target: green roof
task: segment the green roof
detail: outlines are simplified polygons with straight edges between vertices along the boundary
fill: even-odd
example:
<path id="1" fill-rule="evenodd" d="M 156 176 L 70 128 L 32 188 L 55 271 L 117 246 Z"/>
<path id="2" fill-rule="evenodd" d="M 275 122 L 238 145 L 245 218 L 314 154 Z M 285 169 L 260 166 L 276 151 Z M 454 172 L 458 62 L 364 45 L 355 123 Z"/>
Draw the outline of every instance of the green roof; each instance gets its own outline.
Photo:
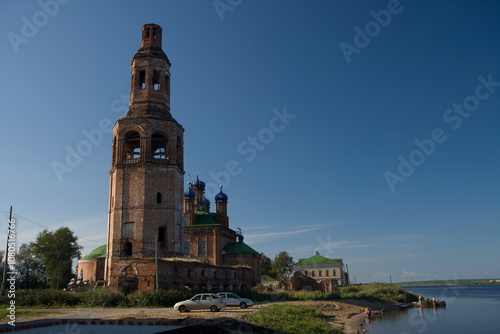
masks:
<path id="1" fill-rule="evenodd" d="M 86 260 L 93 259 L 99 256 L 106 254 L 106 245 L 103 245 L 95 249 L 89 254 L 81 258 L 82 260 Z"/>
<path id="2" fill-rule="evenodd" d="M 230 242 L 226 244 L 223 250 L 226 254 L 249 254 L 258 255 L 259 253 L 257 252 L 249 246 L 247 245 L 242 241 L 237 241 L 239 242 Z"/>
<path id="3" fill-rule="evenodd" d="M 309 258 L 303 259 L 299 259 L 299 261 L 294 265 L 308 265 L 321 264 L 342 263 L 342 259 L 330 259 L 322 256 L 318 254 L 315 255 Z"/>
<path id="4" fill-rule="evenodd" d="M 215 213 L 199 212 L 197 215 L 195 223 L 195 225 L 219 225 L 215 218 Z"/>

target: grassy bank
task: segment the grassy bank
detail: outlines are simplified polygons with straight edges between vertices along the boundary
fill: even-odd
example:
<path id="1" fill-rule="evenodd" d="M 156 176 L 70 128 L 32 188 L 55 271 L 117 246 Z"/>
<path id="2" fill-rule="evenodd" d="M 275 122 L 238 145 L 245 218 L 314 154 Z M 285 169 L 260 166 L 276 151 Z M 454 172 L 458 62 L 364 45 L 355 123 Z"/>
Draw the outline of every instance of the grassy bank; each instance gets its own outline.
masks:
<path id="1" fill-rule="evenodd" d="M 153 291 L 140 291 L 129 294 L 111 292 L 104 288 L 77 294 L 70 294 L 64 291 L 47 289 L 41 290 L 18 290 L 15 297 L 16 307 L 33 308 L 92 307 L 172 307 L 176 302 L 190 298 L 198 292 L 174 290 L 161 290 L 158 294 Z M 385 302 L 390 300 L 400 302 L 410 302 L 418 300 L 417 296 L 404 290 L 400 286 L 381 283 L 374 283 L 370 284 L 342 287 L 337 291 L 329 293 L 302 291 L 285 291 L 265 292 L 243 291 L 236 293 L 242 297 L 251 299 L 255 302 L 307 301 L 327 300 L 360 299 Z M 7 306 L 10 300 L 6 296 L 0 297 L 0 305 Z"/>
<path id="2" fill-rule="evenodd" d="M 257 312 L 249 314 L 246 318 L 247 321 L 254 324 L 282 332 L 297 334 L 307 334 L 314 333 L 319 334 L 342 333 L 341 328 L 335 328 L 329 325 L 323 318 L 319 310 L 313 307 L 293 305 L 280 305 L 276 304 L 260 309 Z"/>

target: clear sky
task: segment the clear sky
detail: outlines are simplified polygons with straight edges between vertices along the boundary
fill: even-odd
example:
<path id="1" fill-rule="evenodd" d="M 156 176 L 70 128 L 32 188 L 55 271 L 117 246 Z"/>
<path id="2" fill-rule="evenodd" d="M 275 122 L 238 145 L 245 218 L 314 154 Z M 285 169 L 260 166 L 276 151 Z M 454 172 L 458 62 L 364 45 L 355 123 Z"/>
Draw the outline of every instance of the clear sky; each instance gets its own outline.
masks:
<path id="1" fill-rule="evenodd" d="M 65 225 L 75 232 L 86 254 L 106 242 L 111 140 L 110 125 L 127 112 L 132 57 L 140 46 L 142 25 L 153 22 L 163 27 L 163 48 L 171 62 L 171 113 L 185 129 L 185 182 L 197 176 L 208 184 L 210 201 L 222 175 L 232 229 L 241 228 L 250 247 L 271 257 L 284 249 L 296 260 L 319 253 L 330 258 L 342 258 L 357 282 L 398 281 L 480 278 L 500 278 L 500 226 L 500 130 L 500 3 L 496 1 L 252 1 L 242 0 L 190 1 L 106 1 L 48 0 L 34 1 L 2 0 L 0 6 L 2 152 L 0 214 L 4 217 L 12 204 L 17 219 L 17 244 L 33 241 L 44 226 L 55 229 Z M 0 231 L 0 249 L 4 249 L 7 224 Z"/>

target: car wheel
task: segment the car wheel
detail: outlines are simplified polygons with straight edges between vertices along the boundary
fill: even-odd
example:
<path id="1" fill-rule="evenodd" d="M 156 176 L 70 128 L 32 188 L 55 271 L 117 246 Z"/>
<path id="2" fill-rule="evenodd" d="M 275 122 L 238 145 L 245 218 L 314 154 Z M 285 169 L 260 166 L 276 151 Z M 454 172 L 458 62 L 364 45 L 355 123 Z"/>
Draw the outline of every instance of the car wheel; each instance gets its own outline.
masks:
<path id="1" fill-rule="evenodd" d="M 211 305 L 210 307 L 210 311 L 215 312 L 219 311 L 219 308 L 215 305 Z"/>
<path id="2" fill-rule="evenodd" d="M 187 311 L 187 310 L 186 306 L 182 305 L 181 306 L 180 305 L 178 309 L 179 311 L 179 312 L 183 313 Z"/>
<path id="3" fill-rule="evenodd" d="M 246 309 L 247 308 L 247 304 L 245 302 L 241 302 L 240 304 L 240 308 L 242 309 Z"/>

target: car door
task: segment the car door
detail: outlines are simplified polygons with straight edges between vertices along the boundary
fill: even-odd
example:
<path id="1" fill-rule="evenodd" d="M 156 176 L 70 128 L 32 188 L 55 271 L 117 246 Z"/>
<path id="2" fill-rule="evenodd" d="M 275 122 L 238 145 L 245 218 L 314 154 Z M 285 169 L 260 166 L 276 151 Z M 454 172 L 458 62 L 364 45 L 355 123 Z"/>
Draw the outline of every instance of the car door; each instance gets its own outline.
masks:
<path id="1" fill-rule="evenodd" d="M 231 293 L 227 293 L 227 304 L 231 306 L 239 306 L 240 302 L 239 298 L 235 295 Z"/>
<path id="2" fill-rule="evenodd" d="M 202 299 L 202 295 L 195 295 L 190 301 L 188 308 L 190 310 L 198 310 L 202 308 L 202 303 L 201 305 Z"/>
<path id="3" fill-rule="evenodd" d="M 210 306 L 213 304 L 211 296 L 208 294 L 204 294 L 203 296 L 202 294 L 201 307 L 203 309 L 210 309 Z"/>

